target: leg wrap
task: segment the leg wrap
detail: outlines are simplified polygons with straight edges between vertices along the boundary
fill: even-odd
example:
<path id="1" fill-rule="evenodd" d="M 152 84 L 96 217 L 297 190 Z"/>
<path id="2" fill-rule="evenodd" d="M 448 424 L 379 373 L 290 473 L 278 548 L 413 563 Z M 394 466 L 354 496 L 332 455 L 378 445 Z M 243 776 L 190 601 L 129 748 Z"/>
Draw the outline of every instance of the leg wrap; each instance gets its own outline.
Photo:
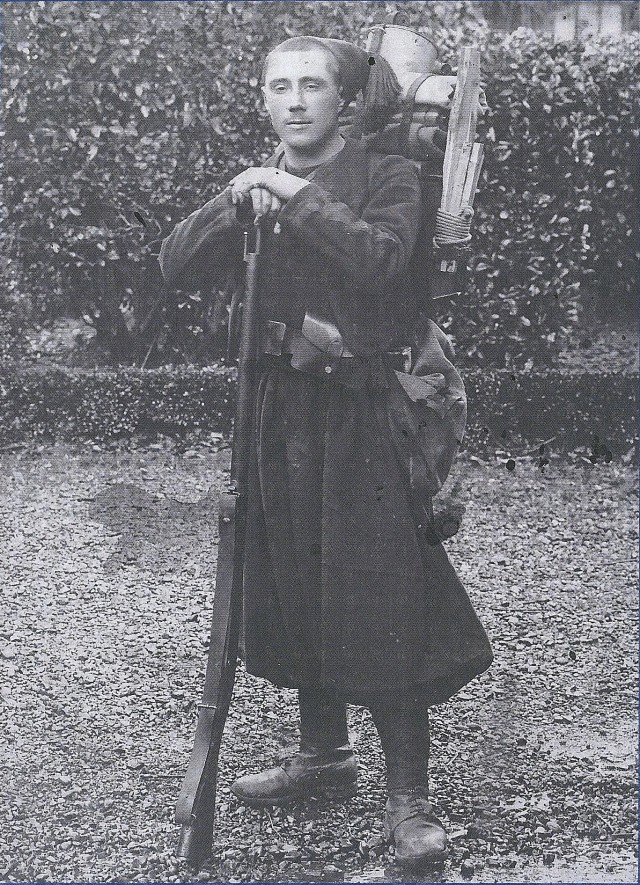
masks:
<path id="1" fill-rule="evenodd" d="M 399 711 L 392 708 L 379 706 L 371 709 L 372 717 L 380 738 L 385 759 L 387 775 L 387 787 L 389 792 L 414 788 L 418 786 L 428 789 L 429 732 L 428 708 L 417 708 L 411 712 Z"/>
<path id="2" fill-rule="evenodd" d="M 346 704 L 338 701 L 332 693 L 321 687 L 299 689 L 301 749 L 306 750 L 310 749 L 325 752 L 347 745 L 349 741 L 346 712 Z"/>

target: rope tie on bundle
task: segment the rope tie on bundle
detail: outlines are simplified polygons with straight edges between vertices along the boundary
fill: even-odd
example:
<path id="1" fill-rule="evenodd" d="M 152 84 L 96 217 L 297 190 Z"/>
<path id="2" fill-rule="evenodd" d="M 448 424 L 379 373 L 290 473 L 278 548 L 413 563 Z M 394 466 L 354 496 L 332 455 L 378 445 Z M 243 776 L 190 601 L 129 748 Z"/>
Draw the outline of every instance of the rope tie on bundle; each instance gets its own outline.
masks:
<path id="1" fill-rule="evenodd" d="M 461 215 L 453 215 L 440 208 L 436 211 L 436 223 L 433 241 L 436 248 L 451 246 L 461 247 L 471 242 L 471 222 L 474 212 L 469 206 Z"/>

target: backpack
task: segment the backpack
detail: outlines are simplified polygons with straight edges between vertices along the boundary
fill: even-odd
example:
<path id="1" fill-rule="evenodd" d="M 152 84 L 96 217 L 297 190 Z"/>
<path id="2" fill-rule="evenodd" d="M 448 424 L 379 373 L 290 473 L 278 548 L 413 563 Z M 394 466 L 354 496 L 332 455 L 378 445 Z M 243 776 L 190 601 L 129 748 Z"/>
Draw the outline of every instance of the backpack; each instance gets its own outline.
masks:
<path id="1" fill-rule="evenodd" d="M 441 204 L 443 185 L 443 164 L 447 142 L 449 109 L 447 100 L 453 92 L 456 80 L 448 66 L 439 66 L 437 62 L 438 49 L 429 38 L 407 28 L 408 16 L 402 11 L 390 15 L 388 23 L 374 26 L 368 34 L 366 49 L 370 56 L 370 63 L 379 57 L 395 74 L 400 92 L 400 101 L 393 114 L 368 130 L 369 113 L 365 107 L 366 97 L 358 96 L 348 132 L 351 137 L 359 138 L 377 153 L 401 155 L 414 162 L 422 189 L 423 221 L 410 267 L 414 294 L 419 311 L 425 317 L 432 316 L 434 299 L 445 298 L 464 290 L 468 244 L 434 248 L 437 214 Z"/>
<path id="2" fill-rule="evenodd" d="M 409 498 L 417 525 L 428 544 L 436 545 L 459 531 L 464 506 L 453 497 L 440 494 L 453 464 L 466 427 L 467 401 L 463 380 L 455 365 L 455 355 L 450 339 L 431 317 L 434 298 L 445 297 L 462 289 L 465 251 L 459 247 L 434 249 L 436 214 L 440 206 L 443 186 L 443 163 L 447 138 L 446 113 L 441 105 L 415 104 L 418 92 L 428 78 L 439 77 L 435 92 L 451 84 L 451 76 L 435 74 L 437 49 L 428 39 L 397 24 L 398 14 L 390 25 L 377 26 L 370 32 L 367 48 L 371 53 L 381 53 L 396 72 L 403 88 L 401 109 L 376 132 L 363 134 L 357 102 L 350 136 L 362 138 L 373 151 L 401 155 L 415 162 L 421 183 L 423 208 L 423 222 L 411 263 L 410 271 L 419 318 L 412 345 L 411 367 L 408 372 L 388 371 L 385 409 L 393 443 L 407 479 Z M 434 508 L 434 496 L 439 497 Z"/>

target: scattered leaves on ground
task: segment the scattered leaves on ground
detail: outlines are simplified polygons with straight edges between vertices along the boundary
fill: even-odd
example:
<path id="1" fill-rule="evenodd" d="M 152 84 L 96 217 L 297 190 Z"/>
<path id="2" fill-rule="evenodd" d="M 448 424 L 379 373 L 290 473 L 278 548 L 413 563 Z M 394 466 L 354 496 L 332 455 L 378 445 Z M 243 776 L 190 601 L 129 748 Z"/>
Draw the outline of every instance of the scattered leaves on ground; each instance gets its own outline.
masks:
<path id="1" fill-rule="evenodd" d="M 0 879 L 18 881 L 409 881 L 383 839 L 384 775 L 379 744 L 368 711 L 350 707 L 350 734 L 361 764 L 360 794 L 344 804 L 299 804 L 267 811 L 243 808 L 228 790 L 234 776 L 263 767 L 295 750 L 297 736 L 295 695 L 239 672 L 222 750 L 214 857 L 196 877 L 173 858 L 178 836 L 172 810 L 189 754 L 203 677 L 216 552 L 216 502 L 230 458 L 219 442 L 180 453 L 170 440 L 146 450 L 95 451 L 90 448 L 59 446 L 20 449 L 1 456 L 0 551 L 0 708 L 2 715 Z M 461 460 L 453 471 L 468 505 L 460 533 L 444 545 L 492 638 L 495 665 L 446 704 L 433 709 L 431 784 L 435 805 L 451 836 L 452 854 L 444 869 L 430 874 L 430 881 L 637 882 L 637 661 L 637 495 L 635 471 L 617 464 L 553 462 L 541 471 L 535 459 L 520 459 L 513 471 L 475 459 Z"/>

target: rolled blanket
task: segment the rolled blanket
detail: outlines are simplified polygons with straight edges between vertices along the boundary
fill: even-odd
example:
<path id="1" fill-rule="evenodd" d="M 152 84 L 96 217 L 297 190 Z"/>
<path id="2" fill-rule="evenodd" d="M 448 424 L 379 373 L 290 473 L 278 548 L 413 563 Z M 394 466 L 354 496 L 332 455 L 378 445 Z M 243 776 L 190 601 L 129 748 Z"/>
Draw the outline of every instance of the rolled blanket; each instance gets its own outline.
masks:
<path id="1" fill-rule="evenodd" d="M 451 246 L 462 246 L 468 244 L 471 240 L 471 234 L 470 227 L 474 212 L 469 206 L 461 215 L 452 215 L 441 208 L 437 209 L 434 239 L 434 245 L 438 247 Z"/>

